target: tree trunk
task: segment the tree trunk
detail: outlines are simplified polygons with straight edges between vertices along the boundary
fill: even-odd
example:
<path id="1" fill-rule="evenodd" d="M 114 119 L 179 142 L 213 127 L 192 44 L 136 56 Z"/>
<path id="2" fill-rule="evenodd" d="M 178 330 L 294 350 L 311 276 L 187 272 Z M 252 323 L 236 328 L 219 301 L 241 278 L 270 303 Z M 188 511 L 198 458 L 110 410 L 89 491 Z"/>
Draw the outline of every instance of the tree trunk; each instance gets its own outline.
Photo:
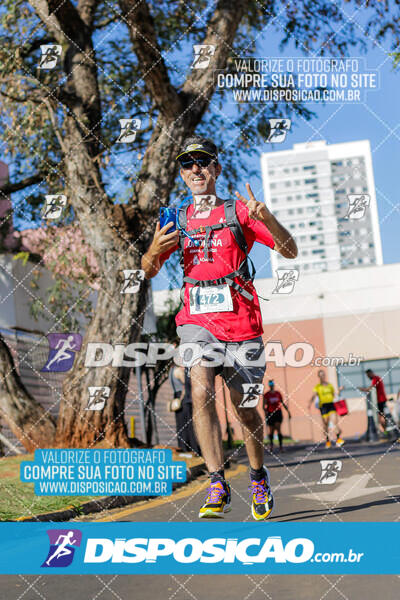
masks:
<path id="1" fill-rule="evenodd" d="M 121 293 L 123 279 L 121 271 L 125 269 L 135 270 L 140 268 L 141 253 L 135 240 L 139 237 L 135 225 L 128 220 L 123 209 L 115 210 L 102 187 L 98 168 L 81 139 L 81 133 L 73 118 L 67 118 L 67 134 L 64 143 L 68 158 L 66 162 L 69 193 L 73 196 L 73 203 L 83 234 L 95 253 L 101 274 L 101 282 L 94 317 L 86 332 L 81 350 L 72 370 L 65 380 L 57 427 L 56 444 L 65 447 L 89 447 L 101 443 L 109 447 L 128 447 L 130 443 L 124 421 L 124 405 L 129 382 L 130 368 L 108 366 L 101 368 L 84 366 L 88 342 L 102 342 L 110 344 L 126 344 L 138 341 L 146 303 L 147 282 L 143 282 L 137 294 Z M 88 386 L 110 386 L 110 394 L 102 411 L 85 411 L 89 397 Z"/>
<path id="2" fill-rule="evenodd" d="M 132 316 L 138 312 L 136 304 L 144 305 L 146 291 L 144 285 L 139 295 L 127 294 L 120 294 L 120 288 L 116 284 L 113 290 L 103 291 L 99 293 L 95 316 L 87 331 L 82 348 L 71 375 L 66 378 L 63 388 L 63 399 L 61 403 L 57 426 L 56 444 L 63 447 L 81 447 L 90 448 L 99 443 L 106 447 L 129 447 L 130 443 L 127 433 L 124 418 L 124 407 L 131 369 L 127 367 L 113 367 L 112 364 L 104 367 L 84 367 L 87 343 L 95 341 L 109 343 L 114 347 L 116 343 L 126 345 L 139 339 L 141 323 L 132 322 Z M 85 410 L 89 397 L 88 386 L 110 386 L 110 394 L 102 411 L 93 411 Z M 132 264 L 127 268 L 133 268 Z"/>
<path id="3" fill-rule="evenodd" d="M 36 448 L 51 447 L 54 443 L 54 439 L 56 428 L 54 420 L 34 398 L 27 391 L 17 372 L 13 357 L 4 339 L 0 333 L 0 408 L 1 414 L 14 434 L 28 452 L 33 452 Z"/>

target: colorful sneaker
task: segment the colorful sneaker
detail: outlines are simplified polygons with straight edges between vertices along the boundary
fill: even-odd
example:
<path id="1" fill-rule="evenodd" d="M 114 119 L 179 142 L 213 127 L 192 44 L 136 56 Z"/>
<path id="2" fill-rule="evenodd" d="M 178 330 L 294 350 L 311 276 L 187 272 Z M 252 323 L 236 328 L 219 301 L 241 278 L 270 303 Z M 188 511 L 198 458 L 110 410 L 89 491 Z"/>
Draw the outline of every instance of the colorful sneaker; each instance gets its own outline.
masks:
<path id="1" fill-rule="evenodd" d="M 336 441 L 336 445 L 340 447 L 346 442 L 341 438 L 339 436 Z"/>
<path id="2" fill-rule="evenodd" d="M 208 517 L 215 518 L 219 518 L 223 517 L 223 514 L 231 510 L 230 501 L 231 503 L 231 492 L 229 484 L 227 482 L 218 481 L 211 483 L 207 490 L 207 496 L 204 503 L 199 512 L 199 518 Z"/>
<path id="3" fill-rule="evenodd" d="M 252 515 L 255 520 L 266 520 L 270 515 L 274 507 L 274 501 L 270 485 L 268 472 L 264 467 L 265 475 L 265 479 L 258 481 L 252 480 L 249 488 L 252 498 Z"/>
<path id="4" fill-rule="evenodd" d="M 331 444 L 332 445 L 330 440 L 327 440 L 325 444 L 325 448 L 331 448 Z"/>

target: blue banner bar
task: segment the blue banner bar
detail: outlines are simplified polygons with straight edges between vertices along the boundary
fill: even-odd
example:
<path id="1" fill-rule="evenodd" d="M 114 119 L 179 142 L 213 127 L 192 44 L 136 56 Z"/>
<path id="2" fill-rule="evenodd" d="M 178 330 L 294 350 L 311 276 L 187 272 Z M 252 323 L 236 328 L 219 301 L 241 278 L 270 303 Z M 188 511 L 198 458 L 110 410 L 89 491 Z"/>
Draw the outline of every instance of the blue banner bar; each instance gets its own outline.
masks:
<path id="1" fill-rule="evenodd" d="M 69 523 L 0 523 L 0 574 L 240 574 L 400 574 L 400 545 L 392 542 L 400 538 L 400 523 L 235 523 L 219 522 L 183 523 Z"/>
<path id="2" fill-rule="evenodd" d="M 39 496 L 66 496 L 70 495 L 97 496 L 109 495 L 120 496 L 150 496 L 171 495 L 174 482 L 186 482 L 186 463 L 182 461 L 173 461 L 172 453 L 170 449 L 66 449 L 37 449 L 34 455 L 34 461 L 22 461 L 20 467 L 20 481 L 34 483 L 35 494 Z"/>

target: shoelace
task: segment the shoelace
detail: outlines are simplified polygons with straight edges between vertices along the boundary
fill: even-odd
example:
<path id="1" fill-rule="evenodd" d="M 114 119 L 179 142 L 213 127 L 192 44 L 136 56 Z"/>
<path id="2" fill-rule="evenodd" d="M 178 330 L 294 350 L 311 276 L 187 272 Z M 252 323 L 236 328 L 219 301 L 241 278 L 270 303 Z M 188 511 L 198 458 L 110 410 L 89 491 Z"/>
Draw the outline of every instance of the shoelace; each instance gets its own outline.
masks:
<path id="1" fill-rule="evenodd" d="M 263 480 L 259 482 L 253 481 L 249 487 L 252 496 L 255 495 L 255 500 L 257 504 L 265 503 L 268 499 L 268 487 L 265 481 Z"/>
<path id="2" fill-rule="evenodd" d="M 226 492 L 222 484 L 216 483 L 218 484 L 211 484 L 207 489 L 207 495 L 206 502 L 209 503 L 217 503 L 222 497 Z"/>

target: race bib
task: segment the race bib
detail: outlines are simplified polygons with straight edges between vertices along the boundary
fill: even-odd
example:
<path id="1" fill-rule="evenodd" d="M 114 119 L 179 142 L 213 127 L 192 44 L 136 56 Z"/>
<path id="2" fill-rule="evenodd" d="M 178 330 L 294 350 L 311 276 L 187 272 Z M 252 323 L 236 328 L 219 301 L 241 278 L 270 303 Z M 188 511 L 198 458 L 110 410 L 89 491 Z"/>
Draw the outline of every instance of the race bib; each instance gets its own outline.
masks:
<path id="1" fill-rule="evenodd" d="M 223 284 L 223 285 L 203 287 L 195 286 L 189 289 L 190 314 L 202 314 L 216 312 L 224 312 L 233 310 L 233 305 L 229 284 Z"/>

